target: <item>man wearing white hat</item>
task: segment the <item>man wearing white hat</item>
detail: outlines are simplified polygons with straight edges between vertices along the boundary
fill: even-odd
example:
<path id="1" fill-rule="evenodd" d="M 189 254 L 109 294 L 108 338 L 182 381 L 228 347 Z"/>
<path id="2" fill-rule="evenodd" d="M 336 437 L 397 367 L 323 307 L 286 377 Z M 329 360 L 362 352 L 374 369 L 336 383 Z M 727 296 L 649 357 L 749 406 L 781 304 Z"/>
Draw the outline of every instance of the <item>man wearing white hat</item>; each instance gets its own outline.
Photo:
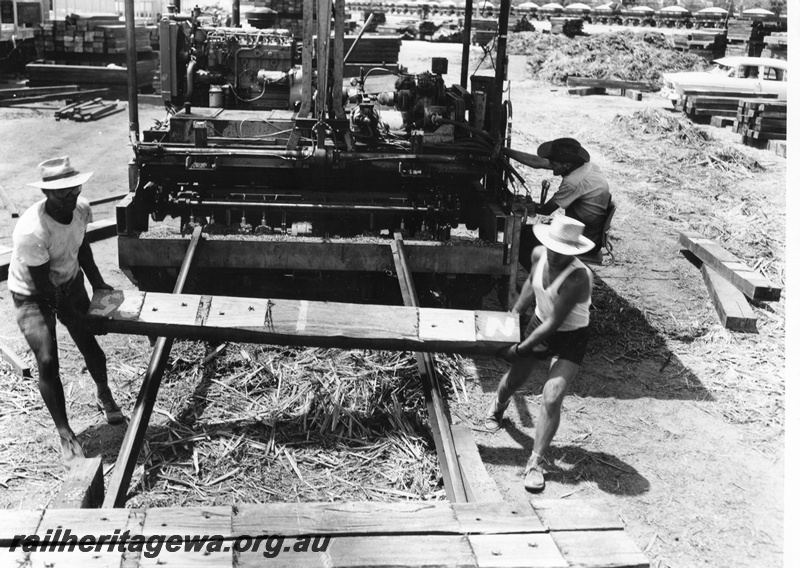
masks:
<path id="1" fill-rule="evenodd" d="M 533 451 L 525 469 L 525 488 L 531 491 L 541 491 L 544 487 L 544 456 L 559 426 L 562 401 L 572 380 L 576 377 L 586 351 L 588 340 L 589 308 L 591 304 L 592 274 L 575 256 L 585 253 L 594 246 L 591 240 L 583 236 L 584 225 L 580 221 L 564 216 L 556 216 L 550 225 L 538 224 L 534 226 L 535 236 L 545 246 L 537 246 L 532 253 L 532 270 L 511 312 L 522 314 L 536 301 L 535 312 L 521 342 L 499 354 L 512 364 L 501 380 L 485 421 L 486 428 L 494 432 L 502 427 L 503 415 L 514 392 L 528 380 L 538 360 L 550 359 L 549 373 L 543 388 L 541 408 L 535 430 Z"/>
<path id="2" fill-rule="evenodd" d="M 45 197 L 29 208 L 20 218 L 13 232 L 13 250 L 9 271 L 8 286 L 14 302 L 16 320 L 36 358 L 39 377 L 39 390 L 59 433 L 64 461 L 69 467 L 75 459 L 83 456 L 83 451 L 67 419 L 65 397 L 60 377 L 55 325 L 57 318 L 64 324 L 85 360 L 87 368 L 97 386 L 96 402 L 110 424 L 121 422 L 124 418 L 108 387 L 106 357 L 95 337 L 84 329 L 81 319 L 88 309 L 90 303 L 84 284 L 84 273 L 94 289 L 112 289 L 103 279 L 95 263 L 90 246 L 85 237 L 88 224 L 92 219 L 90 203 L 79 196 L 83 184 L 91 177 L 93 172 L 82 173 L 73 169 L 67 156 L 43 162 L 38 166 L 43 180 L 29 184 L 42 190 Z"/>

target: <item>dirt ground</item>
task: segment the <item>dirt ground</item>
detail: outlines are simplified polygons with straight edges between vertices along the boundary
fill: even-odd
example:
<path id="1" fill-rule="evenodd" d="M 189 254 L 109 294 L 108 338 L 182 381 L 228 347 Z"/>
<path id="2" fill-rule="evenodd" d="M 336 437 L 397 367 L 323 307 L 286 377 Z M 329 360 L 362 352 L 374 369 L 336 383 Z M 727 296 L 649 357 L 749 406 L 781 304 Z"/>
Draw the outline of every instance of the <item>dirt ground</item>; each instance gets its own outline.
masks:
<path id="1" fill-rule="evenodd" d="M 614 262 L 596 269 L 592 342 L 581 373 L 565 402 L 561 425 L 550 454 L 553 464 L 543 498 L 600 498 L 619 514 L 633 539 L 657 567 L 779 566 L 782 562 L 784 500 L 784 326 L 786 301 L 754 304 L 758 334 L 731 333 L 721 328 L 698 269 L 680 252 L 677 231 L 705 229 L 730 240 L 744 256 L 751 240 L 739 239 L 738 226 L 760 235 L 770 261 L 762 265 L 768 276 L 784 286 L 784 253 L 786 161 L 773 153 L 736 146 L 764 167 L 757 172 L 714 172 L 684 164 L 668 164 L 683 182 L 675 184 L 648 156 L 671 140 L 632 136 L 614 119 L 647 108 L 667 109 L 664 99 L 648 94 L 641 103 L 619 96 L 573 97 L 562 88 L 519 81 L 511 86 L 514 111 L 512 147 L 532 151 L 546 139 L 569 135 L 582 141 L 609 179 L 618 210 L 613 227 Z M 40 197 L 24 184 L 34 179 L 39 160 L 68 153 L 77 167 L 97 172 L 83 192 L 91 199 L 123 192 L 127 187 L 126 162 L 131 158 L 125 113 L 91 123 L 55 122 L 50 111 L 0 109 L 0 182 L 21 211 Z M 34 381 L 19 381 L 0 363 L 0 384 L 7 395 L 0 403 L 0 507 L 43 507 L 58 490 L 63 473 L 50 419 L 36 395 Z M 495 435 L 481 431 L 481 419 L 506 364 L 489 357 L 470 361 L 465 393 L 450 402 L 454 420 L 472 425 L 482 458 L 506 500 L 516 503 L 535 498 L 523 491 L 521 473 L 532 444 L 544 368 L 513 399 L 505 429 Z M 121 439 L 122 429 L 105 425 L 91 405 L 91 381 L 64 330 L 59 330 L 70 418 L 82 441 L 96 446 Z M 126 410 L 132 408 L 138 387 L 135 370 L 147 364 L 147 340 L 106 336 L 99 339 L 109 355 L 116 389 Z M 6 283 L 0 284 L 0 338 L 33 363 L 13 320 Z M 102 271 L 114 287 L 132 287 L 117 267 L 115 238 L 92 246 Z M 401 58 L 411 71 L 424 69 L 426 44 L 405 41 Z M 437 46 L 437 55 L 449 56 L 452 79 L 457 77 L 459 46 Z M 165 117 L 158 107 L 141 107 L 140 124 Z M 736 137 L 721 129 L 702 127 L 719 140 L 736 145 Z M 0 246 L 10 246 L 13 222 L 0 224 Z M 525 170 L 530 187 L 538 188 L 543 173 Z M 98 220 L 114 214 L 112 204 L 95 209 Z"/>

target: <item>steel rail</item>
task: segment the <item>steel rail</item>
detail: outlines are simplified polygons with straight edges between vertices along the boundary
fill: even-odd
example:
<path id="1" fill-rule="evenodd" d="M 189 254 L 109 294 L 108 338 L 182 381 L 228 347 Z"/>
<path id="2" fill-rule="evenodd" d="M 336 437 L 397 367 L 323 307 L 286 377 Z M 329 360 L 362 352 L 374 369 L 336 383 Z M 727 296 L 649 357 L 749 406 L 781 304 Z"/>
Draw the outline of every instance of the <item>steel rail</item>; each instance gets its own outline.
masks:
<path id="1" fill-rule="evenodd" d="M 430 423 L 447 497 L 452 502 L 467 502 L 467 495 L 456 448 L 445 407 L 439 380 L 432 354 L 416 352 L 418 370 L 421 378 Z M 392 254 L 405 306 L 420 307 L 414 284 L 408 265 L 401 235 L 397 232 L 391 244 Z"/>

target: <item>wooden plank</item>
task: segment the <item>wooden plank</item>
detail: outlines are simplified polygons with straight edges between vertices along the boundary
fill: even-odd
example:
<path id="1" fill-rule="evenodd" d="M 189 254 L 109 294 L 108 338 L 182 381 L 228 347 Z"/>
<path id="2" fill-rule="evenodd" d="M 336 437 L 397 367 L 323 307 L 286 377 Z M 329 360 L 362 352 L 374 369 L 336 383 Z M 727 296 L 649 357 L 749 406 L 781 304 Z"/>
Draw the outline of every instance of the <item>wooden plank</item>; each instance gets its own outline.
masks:
<path id="1" fill-rule="evenodd" d="M 459 524 L 451 505 L 445 502 L 407 502 L 387 503 L 365 502 L 347 502 L 343 503 L 274 503 L 254 505 L 240 505 L 233 521 L 233 535 L 259 536 L 264 535 L 297 536 L 302 535 L 336 535 L 340 536 L 409 534 L 459 534 Z"/>
<path id="2" fill-rule="evenodd" d="M 768 148 L 780 156 L 786 158 L 787 154 L 787 142 L 779 140 L 768 140 Z"/>
<path id="3" fill-rule="evenodd" d="M 553 568 L 570 566 L 564 558 L 551 535 L 546 533 L 536 534 L 480 535 L 470 535 L 468 539 L 477 560 L 478 566 L 482 568 Z"/>
<path id="4" fill-rule="evenodd" d="M 539 518 L 528 504 L 509 503 L 502 502 L 486 502 L 454 503 L 452 506 L 459 524 L 460 531 L 465 534 L 480 534 L 539 533 L 547 531 Z"/>
<path id="5" fill-rule="evenodd" d="M 272 558 L 265 558 L 263 544 L 261 550 L 244 552 L 238 554 L 238 568 L 265 568 L 291 565 L 297 568 L 311 567 L 318 568 L 359 568 L 363 567 L 384 568 L 428 568 L 441 567 L 464 568 L 476 566 L 475 559 L 466 537 L 460 536 L 444 536 L 415 535 L 403 536 L 334 537 L 329 540 L 325 552 L 302 552 L 286 551 L 288 545 L 294 546 L 296 542 L 285 541 L 279 554 Z M 324 547 L 324 539 L 319 538 L 319 545 Z"/>
<path id="6" fill-rule="evenodd" d="M 473 503 L 482 503 L 503 502 L 502 497 L 494 481 L 488 473 L 482 461 L 470 429 L 462 425 L 450 426 L 458 460 L 460 465 L 468 502 Z"/>
<path id="7" fill-rule="evenodd" d="M 231 568 L 235 566 L 233 545 L 225 542 L 218 551 L 213 547 L 209 550 L 204 548 L 202 552 L 179 549 L 172 552 L 163 546 L 158 555 L 150 558 L 142 554 L 136 568 Z"/>
<path id="8" fill-rule="evenodd" d="M 606 94 L 606 89 L 601 87 L 576 87 L 568 88 L 568 94 L 581 96 L 600 95 Z"/>
<path id="9" fill-rule="evenodd" d="M 680 232 L 679 237 L 679 244 L 691 252 L 706 264 L 713 268 L 751 300 L 770 301 L 779 301 L 782 289 L 745 265 L 736 257 L 714 241 L 694 232 Z"/>
<path id="10" fill-rule="evenodd" d="M 718 115 L 712 115 L 711 117 L 710 124 L 713 126 L 723 128 L 730 126 L 732 126 L 734 122 L 734 118 Z"/>
<path id="11" fill-rule="evenodd" d="M 757 321 L 753 311 L 743 294 L 714 270 L 703 264 L 701 271 L 710 297 L 720 320 L 724 328 L 734 330 L 755 332 Z"/>
<path id="12" fill-rule="evenodd" d="M 233 534 L 232 522 L 233 510 L 232 506 L 214 506 L 210 507 L 195 507 L 187 508 L 177 507 L 148 509 L 141 530 L 141 534 L 148 537 L 155 535 L 218 535 L 224 538 L 230 538 Z"/>
<path id="13" fill-rule="evenodd" d="M 11 564 L 15 566 L 23 566 L 27 568 L 115 568 L 121 565 L 123 553 L 118 551 L 108 552 L 104 550 L 96 552 L 83 552 L 77 549 L 71 552 L 54 550 L 48 552 L 32 552 L 29 556 L 27 561 L 21 564 Z"/>
<path id="14" fill-rule="evenodd" d="M 87 239 L 91 243 L 117 236 L 116 219 L 112 218 L 93 222 L 88 224 L 86 234 Z"/>
<path id="15" fill-rule="evenodd" d="M 7 89 L 0 89 L 0 99 L 6 99 L 21 96 L 25 97 L 28 96 L 52 93 L 61 93 L 67 91 L 75 91 L 80 89 L 80 85 L 61 85 L 57 86 L 13 88 Z"/>
<path id="16" fill-rule="evenodd" d="M 52 530 L 52 542 L 63 542 L 67 537 L 67 531 L 72 535 L 76 536 L 80 540 L 83 536 L 112 535 L 115 529 L 119 529 L 123 533 L 128 524 L 130 510 L 124 509 L 101 510 L 95 509 L 49 509 L 45 512 L 36 534 L 42 536 L 46 534 L 48 530 Z"/>
<path id="17" fill-rule="evenodd" d="M 102 459 L 99 455 L 95 457 L 79 459 L 70 469 L 60 490 L 51 503 L 49 509 L 67 509 L 98 508 L 102 504 L 104 496 L 103 471 Z"/>
<path id="18" fill-rule="evenodd" d="M 553 538 L 564 557 L 568 561 L 570 566 L 582 566 L 596 568 L 608 567 L 621 568 L 650 568 L 650 562 L 630 537 L 622 531 L 565 531 L 552 533 Z"/>
<path id="19" fill-rule="evenodd" d="M 325 347 L 456 352 L 493 354 L 503 347 L 519 340 L 519 320 L 509 326 L 507 314 L 411 307 L 317 302 L 278 299 L 266 301 L 247 298 L 211 297 L 208 313 L 201 309 L 201 295 L 146 293 L 130 290 L 95 292 L 88 314 L 98 330 L 120 333 L 142 334 L 212 340 L 222 337 L 232 341 Z M 478 321 L 486 322 L 478 334 L 476 327 Z M 140 304 L 141 310 L 136 315 L 135 310 Z"/>
<path id="20" fill-rule="evenodd" d="M 7 345 L 1 342 L 0 343 L 0 357 L 12 367 L 16 373 L 23 377 L 31 377 L 32 375 L 30 368 L 18 354 Z"/>
<path id="21" fill-rule="evenodd" d="M 25 98 L 15 98 L 0 100 L 0 107 L 8 107 L 27 103 L 53 100 L 85 98 L 99 94 L 107 94 L 108 88 L 98 89 L 82 90 L 59 93 L 53 93 L 27 97 Z"/>
<path id="22" fill-rule="evenodd" d="M 4 509 L 2 515 L 0 515 L 0 547 L 9 547 L 16 535 L 31 535 L 36 534 L 45 510 L 26 510 Z"/>
<path id="23" fill-rule="evenodd" d="M 544 499 L 531 500 L 532 508 L 541 520 L 545 528 L 550 531 L 601 530 L 623 529 L 624 525 L 618 515 L 613 512 L 602 500 Z"/>
<path id="24" fill-rule="evenodd" d="M 631 81 L 608 79 L 598 79 L 582 77 L 567 77 L 567 87 L 583 87 L 581 86 L 608 88 L 627 89 L 633 89 L 645 92 L 649 92 L 653 90 L 650 84 L 646 82 L 636 81 Z"/>

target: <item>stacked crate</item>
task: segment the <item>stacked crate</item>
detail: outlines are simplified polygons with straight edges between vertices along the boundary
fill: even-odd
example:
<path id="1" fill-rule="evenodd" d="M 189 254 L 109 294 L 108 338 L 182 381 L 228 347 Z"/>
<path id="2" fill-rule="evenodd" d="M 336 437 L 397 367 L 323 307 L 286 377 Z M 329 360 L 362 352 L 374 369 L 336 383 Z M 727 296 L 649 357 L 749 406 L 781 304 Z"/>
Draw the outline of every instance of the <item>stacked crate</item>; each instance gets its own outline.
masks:
<path id="1" fill-rule="evenodd" d="M 104 18 L 69 19 L 57 21 L 48 21 L 36 28 L 34 37 L 39 57 L 51 59 L 67 59 L 79 62 L 80 57 L 72 54 L 124 54 L 126 50 L 126 30 L 119 18 Z M 137 26 L 135 32 L 137 53 L 153 52 L 151 31 L 147 26 Z M 92 63 L 96 63 L 98 58 L 92 55 L 87 57 Z"/>
<path id="2" fill-rule="evenodd" d="M 687 33 L 673 35 L 675 49 L 682 52 L 690 52 L 695 54 L 710 62 L 725 55 L 726 38 L 724 30 L 712 29 L 702 29 L 700 30 L 694 30 Z"/>
<path id="3" fill-rule="evenodd" d="M 726 56 L 746 56 L 759 57 L 764 46 L 763 38 L 765 34 L 763 22 L 744 19 L 733 19 L 728 22 Z"/>
<path id="4" fill-rule="evenodd" d="M 763 38 L 766 45 L 766 52 L 764 55 L 771 58 L 786 60 L 788 59 L 787 54 L 787 32 L 775 32 Z"/>
<path id="5" fill-rule="evenodd" d="M 761 148 L 767 147 L 770 141 L 785 141 L 787 136 L 787 101 L 779 101 L 761 98 L 740 101 L 734 125 L 734 131 L 740 134 L 745 145 Z"/>

